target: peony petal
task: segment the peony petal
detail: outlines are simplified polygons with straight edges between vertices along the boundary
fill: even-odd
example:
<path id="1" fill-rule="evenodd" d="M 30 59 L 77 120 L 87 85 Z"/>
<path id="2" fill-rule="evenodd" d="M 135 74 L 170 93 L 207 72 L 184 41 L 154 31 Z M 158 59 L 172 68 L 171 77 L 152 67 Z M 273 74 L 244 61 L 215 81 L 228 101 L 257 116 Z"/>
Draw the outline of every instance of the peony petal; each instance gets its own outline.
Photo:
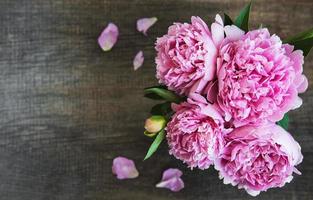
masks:
<path id="1" fill-rule="evenodd" d="M 137 20 L 137 29 L 138 31 L 144 33 L 142 34 L 147 35 L 147 30 L 156 23 L 158 19 L 155 17 L 151 17 L 153 18 L 142 18 Z"/>
<path id="2" fill-rule="evenodd" d="M 215 22 L 223 26 L 224 26 L 223 20 L 221 16 L 218 14 L 215 16 Z"/>
<path id="3" fill-rule="evenodd" d="M 213 40 L 212 39 L 208 39 L 204 42 L 204 46 L 207 50 L 207 54 L 205 56 L 205 64 L 206 70 L 205 75 L 203 79 L 209 81 L 213 80 L 216 76 L 216 59 L 218 51 L 214 44 Z"/>
<path id="4" fill-rule="evenodd" d="M 162 180 L 168 180 L 172 178 L 173 177 L 181 177 L 183 175 L 182 171 L 181 171 L 178 169 L 172 168 L 170 168 L 166 170 L 163 172 Z"/>
<path id="5" fill-rule="evenodd" d="M 137 170 L 133 161 L 128 159 L 124 157 L 116 157 L 113 161 L 112 169 L 112 173 L 116 175 L 118 179 L 130 179 L 135 178 L 139 176 L 139 172 Z"/>
<path id="6" fill-rule="evenodd" d="M 189 94 L 196 93 L 201 93 L 204 88 L 206 85 L 208 81 L 204 79 L 198 79 L 200 80 L 196 81 L 190 90 Z"/>
<path id="7" fill-rule="evenodd" d="M 248 194 L 254 197 L 260 194 L 260 191 L 258 191 L 250 189 L 247 188 L 246 190 Z"/>
<path id="8" fill-rule="evenodd" d="M 163 172 L 162 180 L 156 186 L 156 187 L 161 188 L 165 188 L 169 189 L 174 192 L 177 192 L 184 188 L 184 183 L 180 177 L 182 176 L 182 172 L 178 169 L 170 168 Z"/>
<path id="9" fill-rule="evenodd" d="M 301 50 L 296 50 L 294 51 L 289 55 L 293 62 L 294 68 L 295 69 L 297 74 L 301 74 L 303 72 L 303 68 L 304 60 L 303 51 Z"/>
<path id="10" fill-rule="evenodd" d="M 297 88 L 298 92 L 301 93 L 305 92 L 307 90 L 308 86 L 308 80 L 305 75 L 302 74 L 301 76 L 302 82 L 301 83 Z"/>
<path id="11" fill-rule="evenodd" d="M 144 61 L 144 58 L 143 51 L 139 51 L 136 55 L 133 61 L 133 66 L 135 71 L 141 67 Z"/>
<path id="12" fill-rule="evenodd" d="M 282 146 L 281 147 L 285 152 L 289 152 L 288 153 L 292 159 L 291 163 L 293 164 L 291 165 L 297 165 L 301 163 L 303 159 L 303 156 L 301 152 L 301 148 L 298 142 L 286 131 L 281 127 L 277 125 L 274 125 L 271 127 L 268 128 L 274 132 L 274 133 L 272 137 L 273 141 L 274 141 Z"/>
<path id="13" fill-rule="evenodd" d="M 224 31 L 223 22 L 220 16 L 220 15 L 217 14 L 215 19 L 215 23 L 212 24 L 211 27 L 212 38 L 216 46 L 219 47 L 221 43 L 224 38 Z"/>
<path id="14" fill-rule="evenodd" d="M 192 104 L 196 104 L 200 106 L 201 107 L 199 104 L 199 103 L 207 105 L 205 104 L 208 104 L 207 100 L 201 95 L 197 93 L 190 93 L 189 95 L 189 99 L 188 97 L 187 102 L 191 103 Z"/>
<path id="15" fill-rule="evenodd" d="M 211 37 L 211 34 L 206 23 L 198 16 L 192 16 L 191 19 L 191 24 L 202 33 L 202 37 L 204 35 L 206 35 L 210 37 Z"/>
<path id="16" fill-rule="evenodd" d="M 118 27 L 114 24 L 113 23 L 109 23 L 108 25 L 102 32 L 98 39 L 98 43 L 102 49 L 103 51 L 107 51 L 111 50 L 113 46 L 114 46 L 117 41 L 119 33 Z"/>
<path id="17" fill-rule="evenodd" d="M 211 103 L 215 103 L 216 101 L 216 100 L 218 93 L 218 82 L 216 79 L 214 82 L 210 82 L 207 86 L 205 90 L 205 92 L 207 96 L 206 96 L 208 101 Z"/>
<path id="18" fill-rule="evenodd" d="M 294 102 L 293 108 L 291 109 L 296 109 L 300 107 L 302 104 L 302 99 L 298 96 L 297 96 Z"/>
<path id="19" fill-rule="evenodd" d="M 213 118 L 214 119 L 222 120 L 222 117 L 219 110 L 218 111 L 217 106 L 215 103 L 214 105 L 208 104 L 206 107 L 202 108 L 201 113 L 202 113 Z"/>
<path id="20" fill-rule="evenodd" d="M 234 25 L 228 26 L 230 25 L 224 27 L 224 28 L 226 36 L 226 37 L 232 41 L 234 41 L 240 39 L 240 37 L 244 35 L 245 33 L 245 32 L 236 26 Z"/>

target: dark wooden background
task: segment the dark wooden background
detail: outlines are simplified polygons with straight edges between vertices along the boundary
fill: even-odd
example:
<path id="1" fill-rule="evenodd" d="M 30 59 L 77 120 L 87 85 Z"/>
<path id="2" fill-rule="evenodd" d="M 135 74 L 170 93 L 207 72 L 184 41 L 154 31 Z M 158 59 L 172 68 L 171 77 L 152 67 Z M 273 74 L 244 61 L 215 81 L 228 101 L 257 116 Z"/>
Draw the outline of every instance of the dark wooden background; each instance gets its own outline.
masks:
<path id="1" fill-rule="evenodd" d="M 276 199 L 305 200 L 313 199 L 313 108 L 311 104 L 313 100 L 313 52 L 306 58 L 305 73 L 309 77 L 310 89 L 302 96 L 304 101 L 302 108 L 292 112 L 290 130 L 301 145 L 305 161 L 298 167 L 304 175 L 295 177 L 294 181 L 281 189 L 273 189 L 254 198 L 250 197 L 243 191 L 222 183 L 213 169 L 190 171 L 180 162 L 168 155 L 165 143 L 157 154 L 147 161 L 141 161 L 151 141 L 143 135 L 143 123 L 153 102 L 143 98 L 143 88 L 155 84 L 154 46 L 155 38 L 165 33 L 169 25 L 175 21 L 189 21 L 191 15 L 199 15 L 209 22 L 213 20 L 216 13 L 225 11 L 234 17 L 247 1 L 237 0 L 135 0 L 0 0 L 0 200 L 73 200 L 88 199 L 92 200 L 149 199 L 153 200 L 172 199 L 207 199 L 220 200 L 263 199 L 272 200 Z M 265 1 L 255 0 L 251 17 L 251 23 L 255 28 L 262 24 L 282 37 L 293 34 L 313 26 L 313 0 L 269 0 Z M 185 189 L 178 193 L 173 193 L 163 189 L 158 189 L 153 186 L 160 180 L 162 171 L 169 167 L 177 167 L 184 171 Z M 141 176 L 133 180 L 119 181 L 111 173 L 112 158 L 122 155 L 134 159 Z M 120 29 L 120 39 L 112 51 L 104 54 L 98 46 L 96 40 L 102 29 L 111 21 L 116 23 Z M 157 16 L 159 20 L 146 37 L 136 31 L 135 26 L 137 18 Z M 134 73 L 132 66 L 132 59 L 138 50 L 144 50 L 146 61 L 143 67 Z"/>

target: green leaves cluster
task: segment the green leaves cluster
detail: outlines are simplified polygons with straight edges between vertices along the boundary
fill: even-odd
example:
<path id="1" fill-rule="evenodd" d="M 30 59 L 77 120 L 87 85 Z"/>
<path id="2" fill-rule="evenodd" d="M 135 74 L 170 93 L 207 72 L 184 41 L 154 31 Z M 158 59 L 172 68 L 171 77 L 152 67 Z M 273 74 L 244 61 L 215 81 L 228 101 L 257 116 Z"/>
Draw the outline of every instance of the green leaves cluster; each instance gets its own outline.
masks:
<path id="1" fill-rule="evenodd" d="M 284 43 L 288 43 L 289 44 L 294 45 L 295 49 L 299 49 L 303 51 L 304 56 L 307 56 L 313 45 L 313 26 L 312 28 L 306 31 L 300 33 L 296 35 L 291 37 L 284 40 Z"/>
<path id="2" fill-rule="evenodd" d="M 163 103 L 155 104 L 157 105 L 153 106 L 150 112 L 153 116 L 162 116 L 168 121 L 171 116 L 173 112 L 171 108 L 171 103 L 179 103 L 185 100 L 184 98 L 169 90 L 164 86 L 155 86 L 147 88 L 144 91 L 144 96 L 151 99 L 156 100 L 163 100 Z M 159 146 L 161 144 L 165 137 L 165 132 L 164 128 L 157 133 L 152 135 L 148 134 L 149 137 L 157 135 L 156 136 L 154 140 L 150 146 L 146 155 L 144 159 L 145 160 L 149 158 L 155 153 Z"/>
<path id="3" fill-rule="evenodd" d="M 239 14 L 234 21 L 225 13 L 224 14 L 224 25 L 235 25 L 246 32 L 249 31 L 249 18 L 252 2 L 252 1 L 242 9 Z"/>
<path id="4" fill-rule="evenodd" d="M 246 32 L 250 29 L 247 28 L 249 27 L 248 22 L 249 24 L 249 18 L 250 12 L 252 1 L 242 9 L 236 19 L 234 23 L 236 26 L 240 28 Z"/>

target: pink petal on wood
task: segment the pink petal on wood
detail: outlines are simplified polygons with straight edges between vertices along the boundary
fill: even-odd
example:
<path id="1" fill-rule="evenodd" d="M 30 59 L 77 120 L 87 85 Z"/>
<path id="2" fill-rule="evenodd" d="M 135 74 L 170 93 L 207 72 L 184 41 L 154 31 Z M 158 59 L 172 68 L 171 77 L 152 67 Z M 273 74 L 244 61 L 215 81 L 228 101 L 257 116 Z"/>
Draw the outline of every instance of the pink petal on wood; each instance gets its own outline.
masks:
<path id="1" fill-rule="evenodd" d="M 144 61 L 144 56 L 142 51 L 139 51 L 136 55 L 133 61 L 133 66 L 135 71 L 141 67 Z"/>
<path id="2" fill-rule="evenodd" d="M 112 169 L 112 173 L 116 175 L 118 179 L 130 179 L 135 178 L 139 176 L 139 172 L 137 170 L 133 161 L 128 159 L 124 157 L 116 157 L 113 161 Z"/>
<path id="3" fill-rule="evenodd" d="M 184 188 L 184 183 L 182 179 L 180 177 L 182 176 L 182 172 L 178 169 L 170 168 L 163 172 L 163 174 L 161 182 L 156 185 L 156 187 L 161 188 L 165 188 L 169 189 L 174 192 L 177 192 Z"/>
<path id="4" fill-rule="evenodd" d="M 101 47 L 103 51 L 107 51 L 111 50 L 113 46 L 114 46 L 117 41 L 119 35 L 119 31 L 117 26 L 115 24 L 111 23 L 108 24 L 108 25 L 102 32 L 98 39 L 98 43 L 100 47 Z"/>
<path id="5" fill-rule="evenodd" d="M 147 30 L 153 25 L 157 22 L 157 18 L 155 17 L 151 17 L 153 18 L 142 18 L 137 20 L 137 29 L 138 31 L 144 33 L 142 34 L 147 35 Z"/>

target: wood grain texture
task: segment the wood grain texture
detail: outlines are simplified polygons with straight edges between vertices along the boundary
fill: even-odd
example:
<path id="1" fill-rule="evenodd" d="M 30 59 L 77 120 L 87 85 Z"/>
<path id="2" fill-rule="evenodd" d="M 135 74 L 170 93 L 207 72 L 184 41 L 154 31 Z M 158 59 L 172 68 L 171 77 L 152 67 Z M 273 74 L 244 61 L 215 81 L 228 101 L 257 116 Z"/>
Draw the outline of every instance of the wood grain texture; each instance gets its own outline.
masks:
<path id="1" fill-rule="evenodd" d="M 250 197 L 244 192 L 221 182 L 212 168 L 206 171 L 196 170 L 190 171 L 180 162 L 168 155 L 165 143 L 154 157 L 144 162 L 142 160 L 151 141 L 142 134 L 144 120 L 148 115 L 149 108 L 155 103 L 143 98 L 142 88 L 156 84 L 153 45 L 157 36 L 164 34 L 171 23 L 175 21 L 189 21 L 191 15 L 199 15 L 209 22 L 213 20 L 215 13 L 225 11 L 234 17 L 247 1 L 235 0 L 148 0 L 144 1 L 114 0 L 0 0 L 0 161 L 0 200 L 76 200 L 85 199 L 90 200 L 153 199 L 209 199 L 220 200 L 265 199 L 306 200 L 313 199 L 313 106 L 313 92 L 312 88 L 313 72 L 313 53 L 307 57 L 304 72 L 309 77 L 310 89 L 302 96 L 304 104 L 300 109 L 292 112 L 290 130 L 302 146 L 304 160 L 299 168 L 303 175 L 295 177 L 294 181 L 283 188 L 270 190 L 255 198 Z M 309 0 L 255 1 L 250 24 L 257 28 L 261 23 L 282 38 L 313 26 L 313 2 Z M 182 192 L 174 193 L 154 187 L 166 167 L 177 167 L 183 170 L 186 187 Z M 140 177 L 134 180 L 118 181 L 111 173 L 112 158 L 120 155 L 134 159 L 140 172 Z M 102 29 L 113 20 L 120 28 L 120 39 L 112 51 L 105 53 L 98 47 L 96 40 Z M 159 20 L 146 37 L 134 30 L 137 18 L 157 16 Z M 146 58 L 144 66 L 135 73 L 132 69 L 132 59 L 138 50 L 143 50 Z"/>

